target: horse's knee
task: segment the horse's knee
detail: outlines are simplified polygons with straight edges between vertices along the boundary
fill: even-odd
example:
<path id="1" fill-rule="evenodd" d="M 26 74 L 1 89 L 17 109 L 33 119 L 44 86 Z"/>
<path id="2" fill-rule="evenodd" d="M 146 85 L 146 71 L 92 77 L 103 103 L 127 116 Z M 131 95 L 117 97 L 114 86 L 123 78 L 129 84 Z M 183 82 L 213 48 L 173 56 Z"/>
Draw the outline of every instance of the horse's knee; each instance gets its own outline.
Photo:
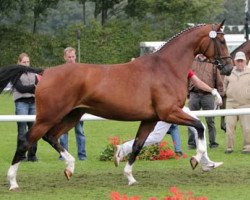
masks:
<path id="1" fill-rule="evenodd" d="M 132 148 L 132 155 L 135 155 L 135 157 L 138 155 L 143 147 L 143 145 L 138 143 L 135 143 Z"/>
<path id="2" fill-rule="evenodd" d="M 142 148 L 142 146 L 140 146 L 137 144 L 135 144 L 134 146 L 133 144 L 132 151 L 128 160 L 129 164 L 132 165 L 134 163 L 137 156 L 140 152 Z"/>

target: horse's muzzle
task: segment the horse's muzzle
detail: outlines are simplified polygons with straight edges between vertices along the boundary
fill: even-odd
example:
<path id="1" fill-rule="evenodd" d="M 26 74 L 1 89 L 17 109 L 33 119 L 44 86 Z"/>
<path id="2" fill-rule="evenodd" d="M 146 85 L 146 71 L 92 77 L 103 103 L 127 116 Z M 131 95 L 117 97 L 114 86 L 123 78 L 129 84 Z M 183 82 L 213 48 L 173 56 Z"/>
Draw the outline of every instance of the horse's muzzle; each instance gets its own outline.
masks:
<path id="1" fill-rule="evenodd" d="M 230 65 L 226 65 L 220 70 L 220 74 L 223 75 L 229 76 L 231 74 L 233 67 Z"/>

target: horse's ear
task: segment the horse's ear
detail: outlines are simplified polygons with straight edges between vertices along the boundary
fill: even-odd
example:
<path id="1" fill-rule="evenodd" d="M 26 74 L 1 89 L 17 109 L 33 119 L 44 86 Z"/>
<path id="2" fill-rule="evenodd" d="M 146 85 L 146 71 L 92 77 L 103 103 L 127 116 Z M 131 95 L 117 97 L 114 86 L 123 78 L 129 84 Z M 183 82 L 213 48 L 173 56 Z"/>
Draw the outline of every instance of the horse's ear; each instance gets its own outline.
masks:
<path id="1" fill-rule="evenodd" d="M 222 29 L 222 25 L 223 26 L 226 19 L 224 19 L 219 26 L 217 30 L 218 31 L 220 31 Z"/>

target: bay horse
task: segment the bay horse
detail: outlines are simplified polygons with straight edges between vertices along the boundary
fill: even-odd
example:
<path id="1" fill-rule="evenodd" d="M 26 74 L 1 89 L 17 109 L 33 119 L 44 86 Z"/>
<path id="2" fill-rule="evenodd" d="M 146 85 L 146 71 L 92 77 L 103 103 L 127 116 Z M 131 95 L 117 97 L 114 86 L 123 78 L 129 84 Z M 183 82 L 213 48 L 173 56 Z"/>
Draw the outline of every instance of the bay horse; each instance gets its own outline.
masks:
<path id="1" fill-rule="evenodd" d="M 26 140 L 18 150 L 17 148 L 13 158 L 12 163 L 8 171 L 7 176 L 10 186 L 9 190 L 15 190 L 19 188 L 16 178 L 17 171 L 21 160 L 20 154 L 27 151 L 30 146 L 41 138 L 48 142 L 65 159 L 66 167 L 64 171 L 65 176 L 69 180 L 74 173 L 75 163 L 75 158 L 58 143 L 58 138 L 64 133 L 72 128 L 80 119 L 83 114 L 87 113 L 113 120 L 130 121 L 141 121 L 139 128 L 136 135 L 132 153 L 124 169 L 124 173 L 126 176 L 130 185 L 136 182 L 132 174 L 132 168 L 136 158 L 141 150 L 146 139 L 158 121 L 161 121 L 194 127 L 198 132 L 197 154 L 190 159 L 191 168 L 195 169 L 203 154 L 207 153 L 205 138 L 205 128 L 199 119 L 193 117 L 182 110 L 184 106 L 187 94 L 187 75 L 195 56 L 200 53 L 204 54 L 213 63 L 217 64 L 222 74 L 230 75 L 233 65 L 221 28 L 224 22 L 220 24 L 202 24 L 185 30 L 177 34 L 167 41 L 165 45 L 157 52 L 140 57 L 127 63 L 107 65 L 98 64 L 65 64 L 49 68 L 44 70 L 42 79 L 38 84 L 35 91 L 37 112 L 35 121 L 33 127 L 26 133 Z"/>

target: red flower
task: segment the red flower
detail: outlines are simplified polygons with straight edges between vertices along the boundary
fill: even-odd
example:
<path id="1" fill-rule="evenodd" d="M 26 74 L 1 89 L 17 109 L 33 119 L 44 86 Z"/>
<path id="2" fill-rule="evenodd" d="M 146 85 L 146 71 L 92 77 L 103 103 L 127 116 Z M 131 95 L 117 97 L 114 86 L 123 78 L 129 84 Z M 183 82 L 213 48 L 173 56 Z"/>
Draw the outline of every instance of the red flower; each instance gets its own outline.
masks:
<path id="1" fill-rule="evenodd" d="M 157 200 L 157 198 L 155 197 L 149 197 L 148 200 Z"/>
<path id="2" fill-rule="evenodd" d="M 166 151 L 167 157 L 169 157 L 170 158 L 175 156 L 175 154 L 171 149 L 167 149 Z"/>
<path id="3" fill-rule="evenodd" d="M 187 158 L 187 155 L 185 154 L 182 155 L 183 158 Z"/>
<path id="4" fill-rule="evenodd" d="M 138 200 L 142 199 L 138 196 L 133 196 L 135 197 L 130 197 L 129 200 Z"/>
<path id="5" fill-rule="evenodd" d="M 208 198 L 204 196 L 202 197 L 194 197 L 192 191 L 186 192 L 180 192 L 178 188 L 175 186 L 174 186 L 170 188 L 170 192 L 174 195 L 172 196 L 167 196 L 162 199 L 165 200 L 208 200 Z M 129 197 L 126 195 L 122 195 L 118 193 L 120 192 L 111 192 L 110 194 L 111 200 L 140 200 L 141 198 L 139 196 Z M 157 198 L 155 197 L 149 197 L 148 200 L 157 200 Z"/>
<path id="6" fill-rule="evenodd" d="M 159 146 L 161 147 L 159 148 L 165 148 L 163 147 L 167 146 L 167 142 L 166 141 L 162 141 Z"/>
<path id="7" fill-rule="evenodd" d="M 178 194 L 179 192 L 177 187 L 175 186 L 174 186 L 170 188 L 170 192 L 174 194 Z"/>
<path id="8" fill-rule="evenodd" d="M 126 195 L 122 195 L 120 199 L 121 200 L 129 200 L 129 197 Z"/>
<path id="9" fill-rule="evenodd" d="M 206 197 L 197 197 L 196 200 L 208 200 L 208 198 Z"/>
<path id="10" fill-rule="evenodd" d="M 111 200 L 120 200 L 120 196 L 119 192 L 118 192 L 114 191 L 116 192 L 111 192 L 110 195 Z"/>
<path id="11" fill-rule="evenodd" d="M 109 142 L 115 146 L 120 144 L 120 140 L 118 136 L 112 136 L 114 137 L 109 137 Z"/>

